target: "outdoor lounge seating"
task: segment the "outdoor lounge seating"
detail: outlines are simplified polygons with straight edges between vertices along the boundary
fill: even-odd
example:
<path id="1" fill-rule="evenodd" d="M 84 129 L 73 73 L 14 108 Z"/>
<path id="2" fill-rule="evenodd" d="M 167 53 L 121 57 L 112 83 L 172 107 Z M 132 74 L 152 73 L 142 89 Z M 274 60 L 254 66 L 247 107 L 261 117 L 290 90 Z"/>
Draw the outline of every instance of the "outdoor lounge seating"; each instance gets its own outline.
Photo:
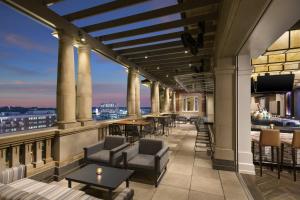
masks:
<path id="1" fill-rule="evenodd" d="M 125 168 L 131 169 L 139 171 L 147 172 L 154 176 L 154 184 L 156 188 L 161 179 L 167 168 L 167 164 L 169 160 L 169 147 L 164 145 L 162 140 L 151 139 L 147 139 L 143 138 L 139 142 L 125 150 L 123 153 L 124 163 Z"/>
<path id="2" fill-rule="evenodd" d="M 114 166 L 121 162 L 122 160 L 122 152 L 120 152 L 130 144 L 126 142 L 126 138 L 121 136 L 106 136 L 104 140 L 94 145 L 87 147 L 84 148 L 84 152 L 85 160 L 88 163 L 92 163 L 105 165 Z"/>
<path id="3" fill-rule="evenodd" d="M 98 198 L 88 195 L 83 191 L 64 187 L 54 184 L 49 184 L 37 181 L 29 178 L 25 178 L 26 172 L 26 167 L 23 165 L 19 165 L 21 166 L 6 169 L 0 172 L 0 200 L 54 200 L 97 200 Z M 134 191 L 132 189 L 126 188 L 116 196 L 115 200 L 133 200 Z"/>

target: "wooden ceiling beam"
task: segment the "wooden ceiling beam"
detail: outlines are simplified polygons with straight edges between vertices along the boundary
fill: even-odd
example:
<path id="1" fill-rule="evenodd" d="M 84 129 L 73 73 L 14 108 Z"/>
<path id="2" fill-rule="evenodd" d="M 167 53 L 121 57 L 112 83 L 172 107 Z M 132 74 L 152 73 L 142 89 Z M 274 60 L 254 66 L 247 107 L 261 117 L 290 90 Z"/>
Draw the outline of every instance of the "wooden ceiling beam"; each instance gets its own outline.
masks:
<path id="1" fill-rule="evenodd" d="M 120 50 L 116 50 L 117 53 L 122 55 L 126 55 L 138 52 L 153 51 L 158 49 L 173 48 L 177 47 L 182 46 L 182 42 L 180 40 L 169 42 L 168 42 L 151 45 L 141 46 L 140 47 L 128 48 Z"/>
<path id="2" fill-rule="evenodd" d="M 142 3 L 149 0 L 116 0 L 114 1 L 89 8 L 72 13 L 62 16 L 69 21 L 73 21 L 76 20 L 81 19 L 95 15 L 96 15 L 108 12 L 126 7 L 130 6 L 135 4 Z"/>
<path id="3" fill-rule="evenodd" d="M 166 63 L 157 65 L 145 66 L 139 66 L 139 68 L 147 70 L 147 69 L 151 69 L 155 68 L 160 67 L 161 71 L 162 69 L 163 71 L 164 67 L 177 67 L 179 68 L 182 67 L 189 66 L 189 64 L 195 65 L 200 64 L 202 63 L 199 61 L 180 61 L 178 62 L 170 63 Z"/>
<path id="4" fill-rule="evenodd" d="M 183 31 L 178 31 L 180 32 L 167 33 L 167 34 L 152 36 L 153 37 L 141 38 L 139 39 L 126 41 L 109 44 L 107 46 L 111 47 L 112 49 L 130 46 L 138 45 L 142 44 L 146 44 L 156 42 L 167 40 L 176 39 L 180 39 L 182 34 L 185 32 Z M 207 35 L 204 35 L 205 40 L 210 40 L 214 38 L 214 32 L 212 32 Z M 198 33 L 198 29 L 193 29 L 188 32 L 194 36 Z"/>
<path id="5" fill-rule="evenodd" d="M 92 32 L 96 31 L 115 27 L 129 24 L 144 21 L 169 15 L 174 14 L 185 11 L 195 9 L 201 7 L 206 6 L 217 3 L 220 1 L 218 0 L 192 0 L 179 4 L 174 5 L 145 12 L 125 17 L 103 22 L 82 27 L 85 31 Z"/>
<path id="6" fill-rule="evenodd" d="M 153 52 L 160 51 L 163 49 L 168 49 L 170 50 L 174 48 L 183 47 L 183 45 L 181 41 L 172 41 L 174 42 L 161 43 L 153 45 L 150 45 L 138 47 L 126 49 L 118 50 L 114 52 L 118 52 L 117 53 L 124 56 L 139 53 L 145 53 L 148 58 L 148 53 Z M 205 41 L 204 44 L 204 48 L 209 48 L 213 47 L 213 40 L 211 41 Z"/>
<path id="7" fill-rule="evenodd" d="M 131 61 L 135 63 L 140 64 L 158 61 L 164 61 L 173 59 L 178 58 L 185 59 L 195 57 L 195 55 L 189 54 L 190 53 L 185 54 L 184 52 L 179 52 L 168 56 L 163 55 L 154 57 L 148 57 L 148 59 L 145 59 L 144 57 L 136 59 L 130 59 Z M 204 56 L 208 56 L 212 54 L 212 49 L 201 49 L 196 56 Z"/>
<path id="8" fill-rule="evenodd" d="M 181 19 L 169 22 L 157 24 L 150 26 L 124 31 L 96 37 L 97 38 L 102 41 L 107 41 L 112 40 L 129 37 L 139 35 L 155 32 L 185 26 L 198 23 L 200 21 L 213 20 L 217 18 L 217 14 L 215 11 L 214 13 L 204 14 L 184 19 Z M 93 32 L 86 29 L 82 29 L 88 32 Z"/>
<path id="9" fill-rule="evenodd" d="M 175 58 L 167 60 L 155 61 L 144 63 L 135 63 L 138 65 L 142 67 L 154 66 L 158 66 L 164 64 L 175 63 L 184 61 L 188 62 L 192 62 L 196 61 L 198 62 L 205 57 L 201 56 L 194 56 L 196 57 L 182 58 Z"/>
<path id="10" fill-rule="evenodd" d="M 182 46 L 183 47 L 178 47 L 170 49 L 165 49 L 156 51 L 148 52 L 140 52 L 133 54 L 132 54 L 124 56 L 130 60 L 140 58 L 145 58 L 143 57 L 148 56 L 148 58 L 155 57 L 171 55 L 181 53 L 185 54 L 185 51 L 189 50 L 187 49 Z"/>

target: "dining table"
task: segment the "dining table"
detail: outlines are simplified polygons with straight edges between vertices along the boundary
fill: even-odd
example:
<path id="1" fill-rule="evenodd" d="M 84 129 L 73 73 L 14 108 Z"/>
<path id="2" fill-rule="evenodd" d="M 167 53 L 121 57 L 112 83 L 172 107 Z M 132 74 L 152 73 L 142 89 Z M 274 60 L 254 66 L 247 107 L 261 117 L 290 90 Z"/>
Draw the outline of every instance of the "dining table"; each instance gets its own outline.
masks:
<path id="1" fill-rule="evenodd" d="M 155 116 L 150 116 L 153 118 L 162 119 L 166 120 L 164 119 L 171 117 L 168 115 L 159 115 Z M 162 133 L 164 136 L 165 132 L 165 123 L 162 123 Z"/>
<path id="2" fill-rule="evenodd" d="M 140 127 L 139 136 L 140 138 L 143 126 L 146 126 L 151 124 L 151 122 L 144 119 L 135 119 L 131 120 L 127 119 L 129 120 L 124 120 L 116 123 L 120 125 L 126 125 L 124 126 L 129 125 L 138 126 Z"/>

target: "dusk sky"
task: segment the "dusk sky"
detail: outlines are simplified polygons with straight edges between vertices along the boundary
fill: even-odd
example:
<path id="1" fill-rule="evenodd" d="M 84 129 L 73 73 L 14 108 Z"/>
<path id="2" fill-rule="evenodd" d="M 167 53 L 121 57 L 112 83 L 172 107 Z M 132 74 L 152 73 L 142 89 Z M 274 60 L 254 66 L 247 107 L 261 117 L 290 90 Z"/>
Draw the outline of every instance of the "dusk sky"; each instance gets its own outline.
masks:
<path id="1" fill-rule="evenodd" d="M 42 24 L 0 3 L 0 102 L 0 106 L 24 106 L 55 107 L 56 103 L 56 86 L 58 47 L 58 40 L 50 34 L 54 31 Z M 96 53 L 91 53 L 91 59 L 93 86 L 93 105 L 95 106 L 101 103 L 116 103 L 121 106 L 126 105 L 127 74 L 122 66 Z M 107 21 L 118 18 L 170 5 L 176 4 L 177 0 L 151 0 L 145 3 L 91 17 L 73 22 L 79 27 L 99 22 Z M 109 2 L 109 0 L 85 0 L 83 4 L 81 0 L 66 0 L 49 7 L 54 11 L 61 15 L 67 14 L 76 11 L 93 6 Z M 108 29 L 92 33 L 93 36 L 97 36 L 112 33 L 174 20 L 180 18 L 177 14 L 120 27 Z M 150 106 L 150 89 L 141 85 L 141 106 Z M 157 32 L 136 37 L 126 38 L 109 42 L 121 41 L 131 39 L 145 37 L 158 34 Z M 174 32 L 179 29 L 172 29 L 158 33 Z M 77 52 L 75 47 L 75 62 L 77 66 Z"/>

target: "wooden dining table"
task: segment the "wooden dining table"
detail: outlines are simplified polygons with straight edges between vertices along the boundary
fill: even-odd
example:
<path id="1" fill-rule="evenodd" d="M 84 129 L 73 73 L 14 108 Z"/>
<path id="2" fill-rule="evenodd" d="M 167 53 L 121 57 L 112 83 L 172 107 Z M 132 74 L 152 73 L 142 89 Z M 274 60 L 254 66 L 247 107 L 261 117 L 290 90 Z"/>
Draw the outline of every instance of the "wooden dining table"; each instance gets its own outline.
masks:
<path id="1" fill-rule="evenodd" d="M 140 138 L 143 126 L 146 126 L 151 124 L 151 122 L 143 119 L 138 119 L 134 120 L 124 120 L 116 123 L 120 125 L 126 125 L 124 126 L 129 125 L 138 126 L 140 127 L 139 136 Z"/>
<path id="2" fill-rule="evenodd" d="M 171 117 L 168 115 L 158 115 L 156 116 L 151 116 L 152 118 L 163 119 Z M 162 133 L 164 136 L 165 132 L 165 123 L 162 123 L 162 130 L 163 128 Z"/>

